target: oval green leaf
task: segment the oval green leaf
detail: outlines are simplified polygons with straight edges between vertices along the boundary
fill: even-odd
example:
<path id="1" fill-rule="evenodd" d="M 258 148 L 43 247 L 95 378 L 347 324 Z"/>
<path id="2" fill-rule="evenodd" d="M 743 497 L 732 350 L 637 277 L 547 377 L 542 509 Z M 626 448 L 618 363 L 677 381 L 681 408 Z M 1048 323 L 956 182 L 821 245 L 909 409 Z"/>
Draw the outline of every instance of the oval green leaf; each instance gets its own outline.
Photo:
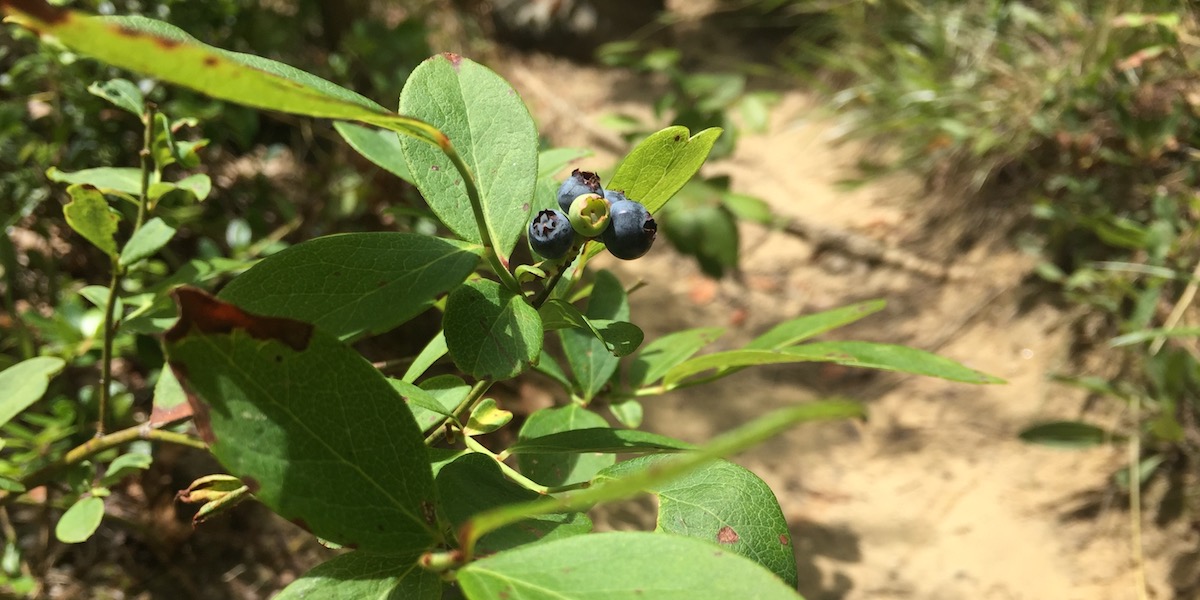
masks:
<path id="1" fill-rule="evenodd" d="M 359 600 L 364 599 L 389 600 L 437 600 L 442 597 L 443 586 L 438 575 L 419 567 L 417 563 L 420 553 L 411 553 L 395 555 L 378 554 L 357 551 L 338 556 L 315 567 L 289 585 L 274 598 L 280 600 L 320 599 L 325 600 Z"/>
<path id="2" fill-rule="evenodd" d="M 71 544 L 83 542 L 90 538 L 99 526 L 104 516 L 104 502 L 102 498 L 93 496 L 82 497 L 62 515 L 55 528 L 55 535 L 58 540 L 64 543 Z"/>
<path id="3" fill-rule="evenodd" d="M 714 549 L 712 545 L 686 537 L 640 532 L 613 532 L 573 537 L 515 549 L 472 562 L 458 572 L 458 580 L 467 598 L 474 600 L 509 598 L 528 600 L 625 600 L 638 597 L 669 600 L 753 598 L 757 600 L 797 600 L 799 595 L 762 566 L 735 553 Z"/>
<path id="4" fill-rule="evenodd" d="M 50 167 L 46 172 L 47 179 L 55 182 L 71 184 L 84 184 L 94 186 L 103 193 L 121 193 L 136 197 L 141 191 L 141 170 L 136 168 L 127 168 L 105 167 L 88 169 L 72 172 L 61 171 L 54 167 Z"/>
<path id="5" fill-rule="evenodd" d="M 480 247 L 415 233 L 374 232 L 335 235 L 318 238 L 291 247 L 268 257 L 235 279 L 221 291 L 220 297 L 252 312 L 307 321 L 344 340 L 388 331 L 426 310 L 437 297 L 458 285 L 473 271 L 479 260 Z"/>
<path id="6" fill-rule="evenodd" d="M 605 189 L 623 191 L 628 198 L 642 203 L 651 213 L 655 213 L 696 174 L 705 161 L 722 132 L 721 128 L 708 128 L 692 136 L 686 126 L 672 126 L 652 134 L 637 145 L 622 161 Z M 603 248 L 603 244 L 591 244 L 585 253 L 589 257 L 596 256 Z"/>
<path id="7" fill-rule="evenodd" d="M 393 131 L 373 129 L 346 122 L 338 122 L 333 125 L 337 131 L 351 147 L 373 163 L 403 180 L 412 183 L 413 179 L 404 157 L 399 136 Z"/>
<path id="8" fill-rule="evenodd" d="M 522 298 L 491 280 L 477 280 L 468 282 L 454 289 L 448 297 L 443 324 L 448 352 L 456 365 L 465 372 L 477 378 L 506 379 L 516 376 L 532 364 L 541 352 L 543 332 L 538 312 Z"/>
<path id="9" fill-rule="evenodd" d="M 637 326 L 627 322 L 602 319 L 593 320 L 588 318 L 570 303 L 560 299 L 550 299 L 538 310 L 543 322 L 543 326 L 546 331 L 574 328 L 591 333 L 597 339 L 603 342 L 608 351 L 617 357 L 627 356 L 636 350 L 644 339 L 644 333 Z"/>
<path id="10" fill-rule="evenodd" d="M 98 189 L 90 185 L 77 184 L 70 186 L 67 190 L 72 199 L 63 209 L 64 215 L 69 226 L 94 245 L 111 257 L 116 258 L 118 254 L 115 238 L 121 218 L 119 213 L 110 207 Z"/>
<path id="11" fill-rule="evenodd" d="M 647 490 L 658 497 L 657 531 L 699 539 L 740 554 L 766 567 L 794 589 L 797 584 L 797 571 L 792 539 L 782 510 L 773 492 L 761 478 L 741 466 L 723 460 L 706 464 L 678 478 Z M 598 475 L 597 482 L 650 467 L 666 457 L 644 456 L 617 464 Z"/>
<path id="12" fill-rule="evenodd" d="M 0 425 L 1 427 L 30 406 L 44 395 L 52 378 L 63 370 L 66 364 L 63 359 L 55 357 L 35 357 L 13 365 L 0 372 Z"/>
<path id="13" fill-rule="evenodd" d="M 118 78 L 102 82 L 95 82 L 88 87 L 88 92 L 106 100 L 118 107 L 140 117 L 145 110 L 143 94 L 138 86 L 129 80 Z"/>
<path id="14" fill-rule="evenodd" d="M 567 360 L 579 388 L 580 394 L 585 401 L 589 401 L 598 394 L 619 367 L 619 359 L 609 352 L 606 343 L 589 332 L 573 329 L 566 329 L 559 332 Z M 630 313 L 627 295 L 619 280 L 607 270 L 597 272 L 596 277 L 585 315 L 590 320 L 629 321 Z"/>
<path id="15" fill-rule="evenodd" d="M 423 436 L 404 402 L 380 372 L 358 354 L 332 336 L 304 322 L 252 314 L 191 287 L 174 291 L 181 313 L 178 323 L 164 336 L 168 362 L 188 393 L 197 427 L 213 453 L 232 474 L 241 478 L 260 501 L 287 519 L 303 524 L 321 538 L 365 550 L 396 552 L 423 550 L 438 536 L 431 518 L 435 495 Z"/>
<path id="16" fill-rule="evenodd" d="M 533 480 L 547 486 L 567 485 L 590 480 L 599 471 L 614 464 L 616 458 L 611 454 L 591 452 L 579 454 L 521 454 L 517 455 L 520 472 Z M 581 406 L 572 404 L 564 407 L 544 409 L 531 414 L 519 431 L 519 440 L 532 439 L 572 430 L 609 427 L 603 417 Z"/>
<path id="17" fill-rule="evenodd" d="M 176 229 L 166 224 L 161 218 L 155 217 L 145 223 L 132 235 L 121 252 L 119 263 L 122 267 L 126 267 L 155 254 L 173 238 Z"/>
<path id="18" fill-rule="evenodd" d="M 526 106 L 508 83 L 494 72 L 468 59 L 452 54 L 441 54 L 427 59 L 413 71 L 401 93 L 399 111 L 438 126 L 453 143 L 460 157 L 472 173 L 479 191 L 485 225 L 497 253 L 505 264 L 529 221 L 538 165 L 538 141 L 536 128 Z M 441 149 L 407 139 L 401 139 L 404 156 L 414 181 L 433 211 L 451 231 L 468 241 L 482 241 L 461 174 Z"/>

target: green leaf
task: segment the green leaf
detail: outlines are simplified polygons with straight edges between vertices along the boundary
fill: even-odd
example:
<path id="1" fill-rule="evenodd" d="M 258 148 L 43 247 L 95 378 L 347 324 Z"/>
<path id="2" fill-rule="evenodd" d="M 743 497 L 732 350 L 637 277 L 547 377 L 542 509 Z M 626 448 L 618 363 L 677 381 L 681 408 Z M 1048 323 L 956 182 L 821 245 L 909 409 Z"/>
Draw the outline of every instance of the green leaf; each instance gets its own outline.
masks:
<path id="1" fill-rule="evenodd" d="M 104 99 L 118 107 L 140 117 L 145 109 L 145 102 L 143 94 L 136 84 L 125 79 L 118 78 L 102 82 L 95 82 L 88 87 L 88 92 Z"/>
<path id="2" fill-rule="evenodd" d="M 4 476 L 0 476 L 0 489 L 14 494 L 24 493 L 26 491 L 26 487 L 19 481 Z"/>
<path id="3" fill-rule="evenodd" d="M 644 413 L 644 409 L 641 403 L 635 399 L 627 399 L 616 402 L 609 403 L 609 410 L 616 420 L 623 426 L 629 428 L 638 428 L 642 424 Z"/>
<path id="4" fill-rule="evenodd" d="M 501 428 L 512 420 L 513 414 L 509 411 L 500 409 L 494 399 L 486 398 L 473 409 L 468 421 L 463 430 L 464 435 L 471 436 L 488 434 Z"/>
<path id="5" fill-rule="evenodd" d="M 203 44 L 172 25 L 143 17 L 92 17 L 78 12 L 50 7 L 40 3 L 21 6 L 9 3 L 4 6 L 9 20 L 45 35 L 53 36 L 66 47 L 109 64 L 204 93 L 212 97 L 256 108 L 313 117 L 360 121 L 384 127 L 425 140 L 434 145 L 448 144 L 444 135 L 426 123 L 393 113 L 361 95 L 288 65 L 253 55 L 231 52 Z"/>
<path id="6" fill-rule="evenodd" d="M 99 526 L 104 516 L 104 502 L 102 498 L 94 496 L 88 496 L 79 499 L 60 518 L 55 528 L 55 536 L 60 542 L 69 544 L 80 543 L 89 539 Z"/>
<path id="7" fill-rule="evenodd" d="M 164 336 L 168 362 L 190 394 L 196 425 L 212 452 L 230 473 L 244 480 L 257 499 L 285 518 L 301 522 L 318 537 L 364 550 L 395 552 L 424 549 L 438 536 L 428 516 L 434 507 L 434 489 L 423 436 L 406 405 L 382 374 L 360 355 L 320 329 L 299 321 L 255 315 L 189 287 L 174 290 L 181 314 L 178 323 Z"/>
<path id="8" fill-rule="evenodd" d="M 706 200 L 699 202 L 682 202 L 689 198 L 680 197 L 669 210 L 667 225 L 664 229 L 667 237 L 680 252 L 695 257 L 704 273 L 710 277 L 722 278 L 726 271 L 736 269 L 739 261 L 739 232 L 733 214 L 719 204 L 713 204 Z"/>
<path id="9" fill-rule="evenodd" d="M 719 338 L 726 330 L 718 327 L 685 330 L 669 334 L 659 338 L 647 345 L 630 365 L 626 382 L 628 389 L 635 389 L 657 382 L 672 368 L 686 360 L 702 348 Z"/>
<path id="10" fill-rule="evenodd" d="M 672 389 L 691 376 L 713 369 L 718 370 L 717 376 L 726 376 L 741 367 L 758 365 L 803 362 L 829 362 L 850 366 L 897 371 L 970 383 L 1004 383 L 1002 380 L 968 368 L 954 361 L 917 349 L 897 345 L 850 341 L 811 343 L 774 350 L 738 350 L 714 353 L 692 358 L 672 368 L 664 378 L 663 384 L 666 389 Z"/>
<path id="11" fill-rule="evenodd" d="M 1121 440 L 1112 433 L 1093 425 L 1077 421 L 1056 421 L 1043 423 L 1026 428 L 1018 436 L 1023 440 L 1030 443 L 1069 449 L 1086 448 L 1107 444 Z"/>
<path id="12" fill-rule="evenodd" d="M 605 188 L 624 192 L 629 199 L 640 202 L 652 213 L 656 212 L 695 175 L 706 160 L 715 142 L 722 132 L 720 128 L 708 128 L 691 137 L 688 128 L 681 126 L 672 126 L 652 134 L 636 146 L 623 160 Z M 599 253 L 603 249 L 603 244 L 592 244 L 585 253 L 589 258 Z"/>
<path id="13" fill-rule="evenodd" d="M 586 332 L 570 328 L 559 332 L 568 363 L 578 385 L 581 396 L 585 401 L 590 401 L 603 387 L 612 376 L 619 365 L 619 360 L 608 351 L 606 343 Z M 619 280 L 609 271 L 598 271 L 585 315 L 588 319 L 597 320 L 627 321 L 631 318 L 627 295 Z"/>
<path id="14" fill-rule="evenodd" d="M 747 344 L 744 349 L 758 349 L 775 350 L 790 346 L 815 336 L 857 321 L 884 308 L 887 303 L 883 300 L 872 300 L 810 315 L 806 315 L 780 323 Z"/>
<path id="15" fill-rule="evenodd" d="M 437 574 L 418 567 L 419 553 L 391 555 L 356 551 L 338 556 L 315 567 L 290 584 L 276 596 L 275 600 L 319 599 L 324 600 L 359 600 L 363 599 L 388 600 L 438 600 L 442 598 L 443 586 Z"/>
<path id="16" fill-rule="evenodd" d="M 518 454 L 518 463 L 521 473 L 538 483 L 548 486 L 568 485 L 590 480 L 597 472 L 615 463 L 615 457 L 610 454 L 593 452 L 580 454 Z M 520 430 L 518 442 L 573 430 L 609 427 L 603 417 L 582 407 L 573 404 L 559 408 L 544 409 L 531 414 Z"/>
<path id="17" fill-rule="evenodd" d="M 35 357 L 13 365 L 0 372 L 0 426 L 4 425 L 41 398 L 45 393 L 52 378 L 63 370 L 66 364 L 63 359 L 55 357 Z"/>
<path id="18" fill-rule="evenodd" d="M 115 485 L 127 476 L 149 468 L 153 462 L 153 458 L 147 454 L 133 452 L 120 455 L 110 463 L 104 476 L 100 481 L 100 485 L 107 486 Z"/>
<path id="19" fill-rule="evenodd" d="M 442 501 L 442 510 L 452 525 L 457 528 L 476 514 L 503 505 L 529 501 L 541 497 L 538 493 L 524 488 L 507 479 L 494 460 L 477 453 L 469 453 L 442 467 L 438 473 L 436 481 Z M 582 512 L 542 515 L 518 522 L 492 532 L 479 541 L 479 550 L 483 552 L 499 552 L 536 542 L 542 542 L 589 533 L 593 527 L 590 519 Z"/>
<path id="20" fill-rule="evenodd" d="M 428 370 L 438 360 L 447 353 L 447 349 L 445 339 L 444 332 L 439 331 L 426 345 L 412 362 L 402 378 L 404 381 L 413 382 Z"/>
<path id="21" fill-rule="evenodd" d="M 457 286 L 473 271 L 479 260 L 479 247 L 414 233 L 374 232 L 326 236 L 298 244 L 268 257 L 235 279 L 221 291 L 220 297 L 253 312 L 308 321 L 344 340 L 388 331 L 426 310 L 438 296 Z"/>
<path id="22" fill-rule="evenodd" d="M 176 233 L 176 229 L 168 225 L 157 216 L 148 221 L 136 232 L 131 237 L 121 252 L 119 263 L 122 267 L 126 267 L 153 255 L 170 241 Z"/>
<path id="23" fill-rule="evenodd" d="M 734 430 L 721 435 L 696 451 L 681 453 L 650 468 L 643 469 L 618 479 L 596 485 L 565 495 L 494 509 L 476 516 L 463 529 L 469 536 L 460 540 L 469 551 L 474 539 L 497 528 L 534 515 L 588 509 L 599 503 L 627 499 L 645 490 L 665 483 L 715 459 L 729 456 L 784 431 L 797 423 L 821 420 L 864 416 L 862 405 L 850 402 L 834 400 L 809 403 L 774 411 Z"/>
<path id="24" fill-rule="evenodd" d="M 458 402 L 452 395 L 444 394 L 435 394 L 405 381 L 388 378 L 389 382 L 404 399 L 413 415 L 414 419 L 424 433 L 448 416 L 452 416 L 452 410 L 457 406 Z"/>
<path id="25" fill-rule="evenodd" d="M 519 96 L 504 79 L 482 65 L 453 54 L 442 54 L 427 59 L 413 71 L 401 93 L 399 111 L 436 125 L 453 141 L 461 159 L 470 169 L 480 194 L 484 221 L 497 254 L 505 264 L 528 223 L 537 175 L 537 131 L 529 112 Z M 449 229 L 468 241 L 481 242 L 473 210 L 461 176 L 447 155 L 436 148 L 407 138 L 401 140 L 404 156 L 415 183 L 433 211 Z"/>
<path id="26" fill-rule="evenodd" d="M 593 427 L 566 431 L 535 437 L 525 437 L 508 448 L 507 452 L 514 455 L 529 454 L 549 454 L 566 453 L 571 454 L 597 452 L 602 453 L 646 453 L 669 452 L 694 449 L 693 445 L 669 437 L 642 431 L 618 429 L 607 427 Z"/>
<path id="27" fill-rule="evenodd" d="M 334 127 L 342 137 L 353 149 L 376 165 L 403 180 L 412 183 L 413 179 L 403 154 L 399 136 L 394 132 L 369 128 L 346 122 L 336 122 Z"/>
<path id="28" fill-rule="evenodd" d="M 70 186 L 67 191 L 73 200 L 62 208 L 68 224 L 77 232 L 111 257 L 116 258 L 118 254 L 117 245 L 114 237 L 117 232 L 121 214 L 112 209 L 99 191 L 95 187 L 77 184 Z"/>
<path id="29" fill-rule="evenodd" d="M 594 153 L 590 149 L 570 148 L 551 148 L 540 152 L 538 162 L 538 179 L 552 179 L 556 177 L 573 162 L 590 156 Z"/>
<path id="30" fill-rule="evenodd" d="M 561 299 L 549 299 L 539 311 L 545 331 L 573 328 L 588 332 L 604 343 L 607 350 L 617 357 L 623 357 L 634 352 L 644 339 L 644 334 L 641 329 L 631 323 L 604 319 L 590 320 L 571 304 Z"/>
<path id="31" fill-rule="evenodd" d="M 833 361 L 841 365 L 887 370 L 928 376 L 974 384 L 991 384 L 1006 383 L 1002 379 L 968 368 L 957 362 L 922 350 L 898 345 L 856 341 L 838 341 L 836 342 L 821 342 L 786 348 L 785 352 L 821 353 L 842 354 L 849 358 L 839 358 Z"/>
<path id="32" fill-rule="evenodd" d="M 101 285 L 90 285 L 82 288 L 78 291 L 79 295 L 87 300 L 102 311 L 106 310 L 110 292 L 109 288 Z M 123 314 L 123 302 L 119 296 L 114 298 L 114 314 L 119 315 Z"/>
<path id="33" fill-rule="evenodd" d="M 141 170 L 136 168 L 119 168 L 107 167 L 87 169 L 74 172 L 67 172 L 61 171 L 54 167 L 50 167 L 46 173 L 48 180 L 61 183 L 91 185 L 103 193 L 121 193 L 137 197 L 141 192 Z"/>
<path id="34" fill-rule="evenodd" d="M 679 478 L 646 490 L 658 497 L 657 531 L 700 539 L 737 553 L 756 561 L 773 572 L 792 588 L 797 586 L 796 561 L 788 525 L 775 495 L 763 480 L 747 469 L 726 461 L 717 461 L 705 465 Z M 595 483 L 650 467 L 666 458 L 662 456 L 646 456 L 619 463 L 597 475 Z"/>
<path id="35" fill-rule="evenodd" d="M 537 311 L 522 298 L 491 280 L 469 281 L 454 289 L 448 297 L 443 323 L 448 351 L 452 359 L 459 368 L 476 378 L 507 379 L 516 376 L 532 364 L 541 352 L 543 332 Z"/>
<path id="36" fill-rule="evenodd" d="M 459 570 L 457 579 L 467 598 L 473 600 L 508 598 L 527 600 L 623 600 L 643 596 L 657 600 L 676 600 L 752 598 L 757 600 L 798 599 L 799 595 L 760 565 L 735 553 L 716 550 L 709 544 L 685 537 L 641 532 L 610 532 L 563 539 L 496 554 L 471 563 Z"/>
<path id="37" fill-rule="evenodd" d="M 537 371 L 549 377 L 563 386 L 563 388 L 569 392 L 574 389 L 571 382 L 555 358 L 543 350 L 540 354 L 537 365 L 535 367 Z"/>
<path id="38" fill-rule="evenodd" d="M 173 183 L 176 188 L 187 191 L 198 201 L 203 201 L 208 197 L 212 187 L 211 180 L 207 174 L 194 174 Z"/>

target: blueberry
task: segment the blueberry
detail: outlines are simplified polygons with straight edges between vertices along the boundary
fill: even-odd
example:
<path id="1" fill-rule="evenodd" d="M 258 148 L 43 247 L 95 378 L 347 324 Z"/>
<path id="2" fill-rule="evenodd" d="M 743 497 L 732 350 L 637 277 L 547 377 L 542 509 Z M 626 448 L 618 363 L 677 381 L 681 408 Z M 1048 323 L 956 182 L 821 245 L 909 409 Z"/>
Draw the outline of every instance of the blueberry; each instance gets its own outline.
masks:
<path id="1" fill-rule="evenodd" d="M 657 224 L 643 205 L 637 202 L 625 199 L 621 194 L 621 198 L 613 202 L 610 211 L 610 225 L 599 237 L 605 243 L 610 253 L 620 259 L 629 260 L 639 258 L 648 252 L 654 242 L 657 230 Z"/>
<path id="2" fill-rule="evenodd" d="M 575 232 L 567 216 L 563 212 L 556 210 L 541 210 L 531 222 L 528 229 L 528 236 L 532 249 L 540 255 L 549 259 L 557 259 L 564 256 L 575 241 Z"/>
<path id="3" fill-rule="evenodd" d="M 560 187 L 557 193 L 557 200 L 562 211 L 568 212 L 573 201 L 580 195 L 591 193 L 603 196 L 605 194 L 601 186 L 600 179 L 597 173 L 581 171 L 575 168 L 570 176 Z"/>
<path id="4" fill-rule="evenodd" d="M 621 201 L 628 201 L 628 199 L 623 192 L 614 190 L 604 190 L 603 195 L 605 199 L 609 202 L 610 206 L 615 203 Z"/>

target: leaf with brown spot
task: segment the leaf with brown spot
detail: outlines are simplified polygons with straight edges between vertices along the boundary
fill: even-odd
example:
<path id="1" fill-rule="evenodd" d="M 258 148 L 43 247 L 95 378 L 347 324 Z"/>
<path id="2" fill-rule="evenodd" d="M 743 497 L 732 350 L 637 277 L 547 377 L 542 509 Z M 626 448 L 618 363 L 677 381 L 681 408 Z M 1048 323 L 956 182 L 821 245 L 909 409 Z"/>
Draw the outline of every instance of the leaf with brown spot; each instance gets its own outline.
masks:
<path id="1" fill-rule="evenodd" d="M 757 561 L 794 588 L 798 578 L 793 548 L 779 541 L 788 537 L 788 526 L 777 500 L 765 482 L 749 470 L 727 461 L 715 461 L 677 479 L 647 490 L 658 497 L 657 531 L 696 538 Z M 620 463 L 603 471 L 592 483 L 596 484 L 653 466 L 666 458 L 661 455 L 648 455 Z"/>
<path id="2" fill-rule="evenodd" d="M 426 122 L 397 114 L 352 91 L 285 64 L 252 55 L 227 51 L 204 44 L 172 25 L 145 17 L 97 17 L 74 11 L 57 9 L 37 0 L 3 0 L 0 9 L 8 20 L 44 35 L 52 36 L 68 48 L 112 65 L 201 92 L 215 98 L 257 108 L 313 117 L 360 121 L 380 126 L 440 147 L 449 143 L 444 134 Z"/>
<path id="3" fill-rule="evenodd" d="M 405 403 L 379 371 L 351 349 L 321 330 L 300 321 L 251 313 L 192 288 L 181 288 L 175 294 L 182 318 L 164 337 L 168 360 L 191 402 L 198 428 L 228 472 L 255 486 L 255 497 L 286 519 L 303 521 L 317 536 L 343 545 L 388 552 L 425 550 L 438 535 L 427 521 L 424 508 L 436 500 L 423 437 Z"/>
<path id="4" fill-rule="evenodd" d="M 727 525 L 720 527 L 717 533 L 717 542 L 724 544 L 731 544 L 735 543 L 739 540 L 739 536 L 733 528 Z"/>

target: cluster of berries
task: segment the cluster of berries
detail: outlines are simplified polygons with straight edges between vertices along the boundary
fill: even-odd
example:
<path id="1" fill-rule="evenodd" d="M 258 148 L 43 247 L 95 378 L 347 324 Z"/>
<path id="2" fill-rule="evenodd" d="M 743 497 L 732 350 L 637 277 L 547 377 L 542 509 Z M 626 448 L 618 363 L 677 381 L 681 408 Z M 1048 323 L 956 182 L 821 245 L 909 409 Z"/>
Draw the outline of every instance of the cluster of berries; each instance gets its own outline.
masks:
<path id="1" fill-rule="evenodd" d="M 577 235 L 587 239 L 599 238 L 615 257 L 626 260 L 639 258 L 648 252 L 656 237 L 657 225 L 644 206 L 625 197 L 622 192 L 602 189 L 598 175 L 576 169 L 557 191 L 557 200 L 561 210 L 544 210 L 539 212 L 530 223 L 528 233 L 531 246 L 539 255 L 551 259 L 562 258 L 575 243 Z"/>

